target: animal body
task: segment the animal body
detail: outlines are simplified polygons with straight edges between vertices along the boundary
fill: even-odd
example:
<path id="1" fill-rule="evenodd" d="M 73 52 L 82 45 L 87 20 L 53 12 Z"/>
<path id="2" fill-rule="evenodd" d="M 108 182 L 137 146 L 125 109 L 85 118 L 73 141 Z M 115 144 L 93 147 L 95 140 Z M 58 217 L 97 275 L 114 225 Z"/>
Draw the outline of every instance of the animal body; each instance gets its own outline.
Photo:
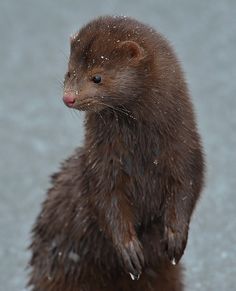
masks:
<path id="1" fill-rule="evenodd" d="M 201 190 L 203 182 L 204 163 L 201 143 L 188 90 L 182 70 L 173 50 L 166 39 L 152 28 L 128 17 L 108 17 L 95 18 L 71 38 L 71 48 L 69 62 L 64 84 L 64 103 L 71 108 L 85 111 L 85 137 L 83 146 L 79 148 L 63 164 L 59 172 L 52 176 L 52 185 L 48 192 L 32 232 L 32 245 L 31 272 L 29 284 L 33 291 L 125 291 L 133 290 L 183 291 L 182 267 L 180 261 L 186 246 L 190 220 Z"/>

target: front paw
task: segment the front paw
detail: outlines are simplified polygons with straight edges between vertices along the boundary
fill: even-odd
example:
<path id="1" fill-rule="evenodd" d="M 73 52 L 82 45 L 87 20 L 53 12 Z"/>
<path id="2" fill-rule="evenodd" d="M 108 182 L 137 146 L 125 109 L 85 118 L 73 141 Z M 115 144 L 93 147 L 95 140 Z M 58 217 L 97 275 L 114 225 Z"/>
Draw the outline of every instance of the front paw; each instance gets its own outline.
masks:
<path id="1" fill-rule="evenodd" d="M 187 243 L 188 233 L 188 226 L 186 225 L 185 227 L 165 225 L 164 232 L 164 250 L 168 258 L 174 266 L 178 263 L 182 256 L 184 252 Z"/>
<path id="2" fill-rule="evenodd" d="M 142 271 L 142 267 L 144 264 L 144 257 L 141 244 L 136 238 L 133 238 L 133 239 L 129 241 L 121 246 L 118 247 L 119 251 L 121 255 L 125 270 L 129 273 L 132 279 L 138 279 Z"/>

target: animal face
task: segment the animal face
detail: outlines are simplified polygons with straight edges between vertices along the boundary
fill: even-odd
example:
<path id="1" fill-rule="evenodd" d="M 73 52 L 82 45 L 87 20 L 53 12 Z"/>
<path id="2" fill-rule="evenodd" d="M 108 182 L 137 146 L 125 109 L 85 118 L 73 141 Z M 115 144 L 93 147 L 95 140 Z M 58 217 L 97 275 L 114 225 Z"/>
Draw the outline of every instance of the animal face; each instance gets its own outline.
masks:
<path id="1" fill-rule="evenodd" d="M 139 95 L 139 88 L 142 88 L 142 75 L 140 72 L 139 65 L 145 57 L 144 49 L 135 41 L 117 40 L 115 33 L 110 35 L 109 43 L 107 45 L 102 41 L 107 39 L 104 34 L 95 36 L 89 34 L 89 27 L 88 33 L 84 30 L 71 38 L 71 52 L 68 67 L 68 71 L 65 76 L 64 85 L 64 92 L 63 101 L 69 107 L 80 110 L 87 111 L 100 111 L 106 108 L 113 108 L 119 106 L 124 106 L 131 102 Z"/>

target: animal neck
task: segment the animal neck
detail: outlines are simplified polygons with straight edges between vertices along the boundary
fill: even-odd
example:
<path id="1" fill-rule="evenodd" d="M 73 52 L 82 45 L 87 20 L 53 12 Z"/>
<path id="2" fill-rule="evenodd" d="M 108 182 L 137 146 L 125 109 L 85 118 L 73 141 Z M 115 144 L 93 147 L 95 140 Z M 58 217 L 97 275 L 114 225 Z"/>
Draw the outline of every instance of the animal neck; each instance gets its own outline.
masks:
<path id="1" fill-rule="evenodd" d="M 138 150 L 140 153 L 144 152 L 152 146 L 156 147 L 157 142 L 158 138 L 158 129 L 156 123 L 145 120 L 141 120 L 136 117 L 126 115 L 121 112 L 114 111 L 110 111 L 104 112 L 101 114 L 88 112 L 86 116 L 85 123 L 85 144 L 87 148 L 93 148 L 99 145 L 100 150 L 103 146 L 105 151 L 114 150 L 118 153 L 124 150 L 128 150 L 130 152 L 134 152 Z"/>

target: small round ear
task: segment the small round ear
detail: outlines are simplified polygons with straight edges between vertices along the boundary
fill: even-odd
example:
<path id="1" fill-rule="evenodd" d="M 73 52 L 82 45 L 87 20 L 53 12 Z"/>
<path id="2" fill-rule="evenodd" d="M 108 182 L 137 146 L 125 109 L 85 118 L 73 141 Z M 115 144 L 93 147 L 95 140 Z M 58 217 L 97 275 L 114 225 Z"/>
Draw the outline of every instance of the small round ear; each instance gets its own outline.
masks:
<path id="1" fill-rule="evenodd" d="M 137 43 L 134 41 L 124 41 L 119 44 L 119 51 L 123 53 L 121 54 L 124 54 L 124 56 L 131 60 L 132 59 L 138 61 L 144 58 L 145 57 L 145 53 L 143 48 Z"/>

